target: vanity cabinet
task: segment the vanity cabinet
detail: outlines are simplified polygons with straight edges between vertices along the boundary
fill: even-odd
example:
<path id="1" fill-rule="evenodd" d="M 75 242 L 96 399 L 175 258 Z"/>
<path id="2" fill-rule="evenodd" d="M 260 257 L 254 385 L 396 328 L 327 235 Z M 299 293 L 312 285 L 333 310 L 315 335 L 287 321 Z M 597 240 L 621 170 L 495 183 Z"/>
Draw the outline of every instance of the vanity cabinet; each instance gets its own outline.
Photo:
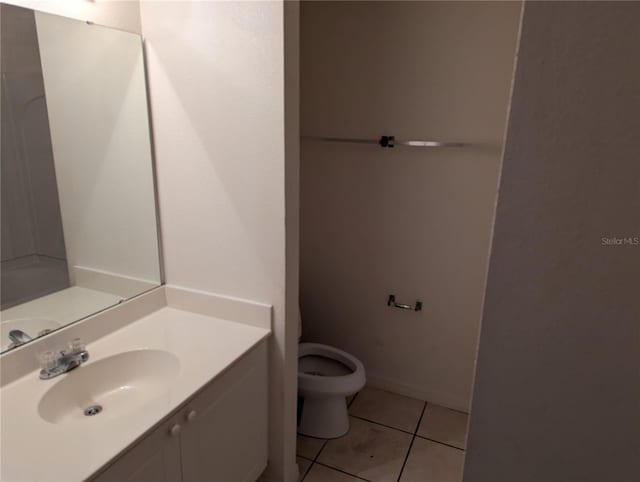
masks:
<path id="1" fill-rule="evenodd" d="M 182 480 L 181 473 L 180 438 L 170 436 L 170 431 L 176 422 L 172 420 L 163 423 L 152 432 L 120 456 L 100 474 L 92 479 L 93 482 L 178 482 Z"/>
<path id="2" fill-rule="evenodd" d="M 154 430 L 120 456 L 91 480 L 95 482 L 254 482 L 267 465 L 267 358 L 266 341 L 262 342 L 238 360 L 216 379 L 204 387 L 182 406 L 159 424 Z"/>

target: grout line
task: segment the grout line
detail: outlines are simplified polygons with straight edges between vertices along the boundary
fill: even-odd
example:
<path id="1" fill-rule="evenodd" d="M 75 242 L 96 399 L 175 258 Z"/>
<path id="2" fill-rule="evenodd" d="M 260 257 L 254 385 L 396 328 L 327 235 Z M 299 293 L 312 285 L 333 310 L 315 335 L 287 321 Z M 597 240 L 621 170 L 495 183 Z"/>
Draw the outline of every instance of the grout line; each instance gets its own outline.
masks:
<path id="1" fill-rule="evenodd" d="M 369 479 L 366 479 L 356 475 L 350 473 L 338 468 L 328 465 L 324 463 L 316 462 L 318 465 L 326 467 L 349 476 L 354 478 L 368 482 L 370 482 Z"/>
<path id="2" fill-rule="evenodd" d="M 313 459 L 307 470 L 301 479 L 300 478 L 301 482 L 305 479 L 308 474 L 313 466 L 313 465 L 317 463 L 317 460 L 320 454 L 326 446 L 329 440 L 327 439 L 326 439 L 317 453 Z M 324 464 L 322 464 L 318 463 L 322 465 Z"/>
<path id="3" fill-rule="evenodd" d="M 351 414 L 349 414 L 349 416 L 355 418 L 371 423 L 378 425 L 398 431 L 405 433 L 405 434 L 414 435 L 415 432 L 412 432 L 388 425 L 369 419 L 359 416 Z"/>
<path id="4" fill-rule="evenodd" d="M 425 401 L 423 409 L 419 419 L 417 423 L 415 431 L 413 433 L 414 436 L 417 436 L 422 420 L 426 411 L 427 405 L 428 407 L 428 402 Z"/>
<path id="5" fill-rule="evenodd" d="M 324 449 L 328 443 L 329 441 L 327 438 L 320 449 L 316 455 L 313 460 L 314 463 L 318 461 L 317 460 L 321 453 Z"/>
<path id="6" fill-rule="evenodd" d="M 312 462 L 302 478 L 299 480 L 303 481 L 310 472 L 313 465 L 317 464 L 337 471 L 358 479 L 361 480 L 369 481 L 356 475 L 349 473 L 335 467 L 330 466 L 317 461 L 320 455 L 330 440 L 328 439 L 324 441 L 322 446 L 313 459 Z M 347 406 L 348 409 L 353 403 L 358 395 L 359 392 L 354 395 L 354 396 Z"/>
<path id="7" fill-rule="evenodd" d="M 467 449 L 461 448 L 444 442 L 417 434 L 418 429 L 423 416 L 421 416 L 418 422 L 418 426 L 415 432 L 411 432 L 388 425 L 369 419 L 355 415 L 351 414 L 349 416 L 353 418 L 359 419 L 364 421 L 385 427 L 391 429 L 420 438 L 449 447 L 464 451 Z"/>
<path id="8" fill-rule="evenodd" d="M 311 462 L 306 470 L 300 477 L 300 482 L 301 482 L 305 479 L 314 463 L 312 460 Z M 305 459 L 308 460 L 310 459 Z"/>
<path id="9" fill-rule="evenodd" d="M 465 448 L 461 448 L 450 444 L 433 439 L 424 436 L 418 435 L 416 435 L 416 437 L 430 441 L 436 443 L 452 448 L 462 451 L 463 451 L 467 450 Z"/>
<path id="10" fill-rule="evenodd" d="M 310 458 L 299 456 L 312 462 L 307 469 L 303 475 L 300 479 L 301 482 L 304 480 L 310 471 L 314 464 L 319 463 L 317 464 L 325 466 L 325 465 L 317 461 L 317 460 L 321 453 L 324 449 L 329 441 L 329 439 L 325 439 L 322 446 L 313 459 L 308 459 Z M 348 409 L 356 398 L 359 392 L 354 395 L 354 396 L 347 406 Z M 329 467 L 342 472 L 353 477 L 358 477 L 351 474 L 347 473 L 333 467 Z M 365 478 L 361 480 L 366 480 Z"/>
<path id="11" fill-rule="evenodd" d="M 424 405 L 420 417 L 418 421 L 414 432 L 413 432 L 411 441 L 401 468 L 396 482 L 400 482 L 401 478 L 407 462 L 410 454 L 419 428 L 425 412 L 427 406 L 427 402 L 424 402 Z"/>

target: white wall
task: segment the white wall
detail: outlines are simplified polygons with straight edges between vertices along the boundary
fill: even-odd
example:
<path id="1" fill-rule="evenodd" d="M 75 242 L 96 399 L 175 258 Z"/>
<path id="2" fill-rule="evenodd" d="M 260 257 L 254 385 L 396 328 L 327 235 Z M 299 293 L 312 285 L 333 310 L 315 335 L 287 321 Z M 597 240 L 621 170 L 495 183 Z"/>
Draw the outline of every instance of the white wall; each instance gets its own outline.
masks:
<path id="1" fill-rule="evenodd" d="M 464 480 L 470 482 L 637 482 L 640 466 L 638 449 L 640 388 L 638 366 L 640 358 L 640 245 L 602 246 L 602 237 L 640 237 L 640 66 L 640 2 L 526 2 L 500 188 L 480 342 Z"/>
<path id="2" fill-rule="evenodd" d="M 285 323 L 285 216 L 284 73 L 283 2 L 148 2 L 141 3 L 142 26 L 146 41 L 153 118 L 165 269 L 167 283 L 269 303 L 274 306 L 274 334 L 270 348 L 270 475 L 273 480 L 295 481 L 295 412 L 293 387 L 284 383 L 285 370 L 291 371 L 291 363 L 286 368 L 285 343 L 293 341 Z M 286 356 L 295 356 L 295 345 Z"/>
<path id="3" fill-rule="evenodd" d="M 91 21 L 99 25 L 109 26 L 131 32 L 141 33 L 139 1 L 135 0 L 3 0 L 4 3 L 11 4 L 23 7 L 85 21 Z"/>
<path id="4" fill-rule="evenodd" d="M 354 354 L 364 362 L 370 384 L 463 410 L 469 407 L 474 360 L 503 137 L 519 19 L 520 2 L 303 2 L 301 32 L 301 98 L 303 135 L 373 138 L 386 134 L 415 139 L 457 140 L 475 144 L 465 149 L 406 149 L 303 141 L 301 191 L 301 298 L 304 340 L 330 343 Z M 423 312 L 404 312 L 386 307 L 386 296 L 392 293 L 405 303 L 424 302 Z"/>
<path id="5" fill-rule="evenodd" d="M 160 279 L 154 189 L 142 46 L 139 35 L 37 12 L 36 19 L 64 232 L 69 266 L 87 268 L 159 283 Z M 72 283 L 76 273 L 71 269 Z"/>

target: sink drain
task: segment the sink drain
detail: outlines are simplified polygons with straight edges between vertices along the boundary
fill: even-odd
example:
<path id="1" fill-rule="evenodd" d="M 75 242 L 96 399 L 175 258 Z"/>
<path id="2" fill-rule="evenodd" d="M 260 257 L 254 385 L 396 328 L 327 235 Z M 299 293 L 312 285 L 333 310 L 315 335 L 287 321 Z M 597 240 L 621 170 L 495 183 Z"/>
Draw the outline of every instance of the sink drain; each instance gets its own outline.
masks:
<path id="1" fill-rule="evenodd" d="M 87 416 L 93 416 L 99 414 L 103 409 L 104 408 L 100 405 L 93 405 L 84 409 L 84 415 Z"/>

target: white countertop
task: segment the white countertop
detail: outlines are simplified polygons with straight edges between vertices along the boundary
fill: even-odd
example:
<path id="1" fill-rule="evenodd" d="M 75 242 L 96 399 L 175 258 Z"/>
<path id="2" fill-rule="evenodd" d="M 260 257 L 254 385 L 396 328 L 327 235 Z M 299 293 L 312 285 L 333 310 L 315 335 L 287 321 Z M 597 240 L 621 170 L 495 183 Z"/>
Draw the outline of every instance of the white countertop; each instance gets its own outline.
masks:
<path id="1" fill-rule="evenodd" d="M 73 376 L 73 372 L 47 381 L 40 380 L 36 370 L 0 389 L 0 445 L 1 459 L 0 478 L 1 482 L 73 482 L 87 479 L 124 449 L 190 398 L 195 392 L 220 374 L 236 360 L 271 333 L 268 329 L 165 307 L 86 346 L 91 357 L 86 366 L 100 359 L 122 352 L 139 349 L 157 349 L 173 353 L 180 361 L 180 373 L 168 391 L 144 406 L 117 417 L 108 417 L 106 409 L 100 416 L 88 417 L 77 423 L 51 424 L 39 416 L 38 407 L 41 398 L 51 386 L 66 376 Z"/>

